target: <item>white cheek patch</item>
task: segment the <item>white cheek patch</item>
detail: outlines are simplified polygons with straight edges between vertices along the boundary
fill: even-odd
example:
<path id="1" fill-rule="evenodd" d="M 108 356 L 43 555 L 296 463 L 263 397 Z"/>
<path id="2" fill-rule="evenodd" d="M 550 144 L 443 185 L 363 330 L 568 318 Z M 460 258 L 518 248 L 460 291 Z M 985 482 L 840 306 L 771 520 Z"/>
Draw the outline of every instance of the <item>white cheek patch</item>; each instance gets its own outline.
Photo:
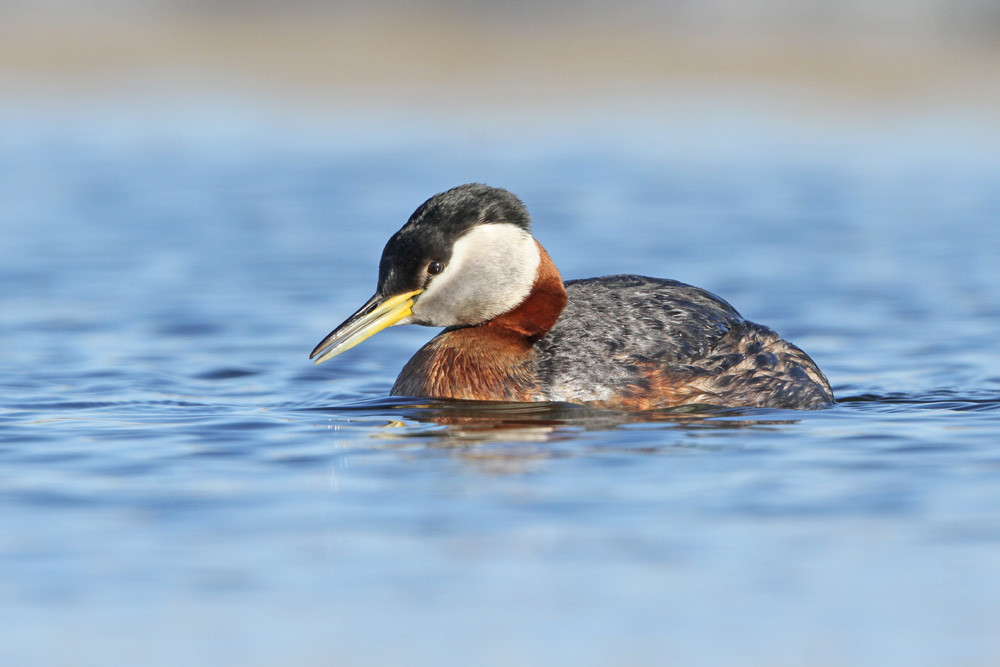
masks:
<path id="1" fill-rule="evenodd" d="M 538 247 L 529 233 L 518 226 L 506 223 L 486 223 L 474 227 L 455 243 L 451 257 L 444 271 L 432 280 L 427 290 L 417 298 L 413 311 L 412 322 L 436 326 L 474 325 L 480 324 L 514 308 L 524 300 L 531 291 L 540 261 Z"/>

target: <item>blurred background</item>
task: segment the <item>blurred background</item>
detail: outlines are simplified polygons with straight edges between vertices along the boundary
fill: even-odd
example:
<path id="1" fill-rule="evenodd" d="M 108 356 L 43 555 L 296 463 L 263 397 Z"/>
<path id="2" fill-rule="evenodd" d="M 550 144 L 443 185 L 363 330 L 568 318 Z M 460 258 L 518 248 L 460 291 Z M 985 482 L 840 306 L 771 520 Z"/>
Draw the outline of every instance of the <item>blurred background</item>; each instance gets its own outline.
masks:
<path id="1" fill-rule="evenodd" d="M 812 110 L 829 112 L 831 103 L 885 113 L 930 106 L 961 106 L 992 114 L 1000 103 L 1000 4 L 993 0 L 900 0 L 879 3 L 788 0 L 631 1 L 612 5 L 604 2 L 343 1 L 236 2 L 199 0 L 43 0 L 29 3 L 4 0 L 0 5 L 0 91 L 7 98 L 88 101 L 110 99 L 171 101 L 232 96 L 287 108 L 391 110 L 401 115 L 423 114 L 532 112 L 563 115 L 582 108 L 667 108 L 679 97 L 721 88 L 784 102 L 787 93 L 806 94 Z"/>

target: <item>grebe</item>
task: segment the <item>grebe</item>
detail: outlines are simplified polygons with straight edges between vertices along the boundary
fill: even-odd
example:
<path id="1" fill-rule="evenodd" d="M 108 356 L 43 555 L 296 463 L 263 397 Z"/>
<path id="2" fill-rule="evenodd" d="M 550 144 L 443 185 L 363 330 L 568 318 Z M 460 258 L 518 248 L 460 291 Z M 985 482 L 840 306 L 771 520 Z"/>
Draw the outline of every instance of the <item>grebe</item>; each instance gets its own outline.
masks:
<path id="1" fill-rule="evenodd" d="M 726 301 L 702 289 L 671 280 L 625 275 L 564 281 L 547 253 L 530 233 L 530 218 L 522 202 L 509 191 L 480 184 L 465 184 L 429 198 L 389 240 L 382 253 L 376 294 L 318 344 L 311 354 L 315 364 L 324 362 L 391 325 L 416 324 L 446 328 L 409 359 L 392 388 L 391 395 L 499 401 L 561 401 L 624 410 L 641 410 L 696 404 L 736 407 L 821 408 L 834 400 L 827 378 L 807 354 L 766 327 L 745 320 Z"/>

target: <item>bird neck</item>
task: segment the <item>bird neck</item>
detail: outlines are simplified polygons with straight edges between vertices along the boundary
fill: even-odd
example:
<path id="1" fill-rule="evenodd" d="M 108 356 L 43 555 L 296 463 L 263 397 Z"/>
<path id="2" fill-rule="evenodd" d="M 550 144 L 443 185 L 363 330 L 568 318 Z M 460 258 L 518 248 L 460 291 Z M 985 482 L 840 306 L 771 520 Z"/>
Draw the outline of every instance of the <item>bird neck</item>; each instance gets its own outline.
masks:
<path id="1" fill-rule="evenodd" d="M 515 308 L 492 319 L 483 326 L 499 333 L 513 334 L 522 340 L 529 347 L 543 337 L 555 324 L 567 303 L 567 295 L 561 276 L 545 249 L 535 241 L 538 248 L 540 259 L 534 283 L 527 297 Z"/>
<path id="2" fill-rule="evenodd" d="M 430 341 L 404 366 L 391 391 L 393 395 L 425 396 L 479 400 L 503 400 L 522 401 L 539 400 L 533 363 L 532 346 L 553 327 L 566 305 L 567 295 L 560 275 L 546 251 L 539 245 L 540 262 L 532 288 L 527 297 L 516 307 L 482 325 L 447 329 Z"/>

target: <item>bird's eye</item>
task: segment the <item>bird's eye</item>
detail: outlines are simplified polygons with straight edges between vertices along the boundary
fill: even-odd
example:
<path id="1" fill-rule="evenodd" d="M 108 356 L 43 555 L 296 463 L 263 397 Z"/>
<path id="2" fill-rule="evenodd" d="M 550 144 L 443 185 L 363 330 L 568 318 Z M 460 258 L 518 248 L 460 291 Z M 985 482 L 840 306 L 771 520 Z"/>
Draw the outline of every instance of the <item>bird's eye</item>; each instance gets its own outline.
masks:
<path id="1" fill-rule="evenodd" d="M 438 261 L 432 261 L 428 266 L 426 270 L 428 274 L 432 275 L 436 275 L 442 272 L 444 268 L 443 262 Z"/>

